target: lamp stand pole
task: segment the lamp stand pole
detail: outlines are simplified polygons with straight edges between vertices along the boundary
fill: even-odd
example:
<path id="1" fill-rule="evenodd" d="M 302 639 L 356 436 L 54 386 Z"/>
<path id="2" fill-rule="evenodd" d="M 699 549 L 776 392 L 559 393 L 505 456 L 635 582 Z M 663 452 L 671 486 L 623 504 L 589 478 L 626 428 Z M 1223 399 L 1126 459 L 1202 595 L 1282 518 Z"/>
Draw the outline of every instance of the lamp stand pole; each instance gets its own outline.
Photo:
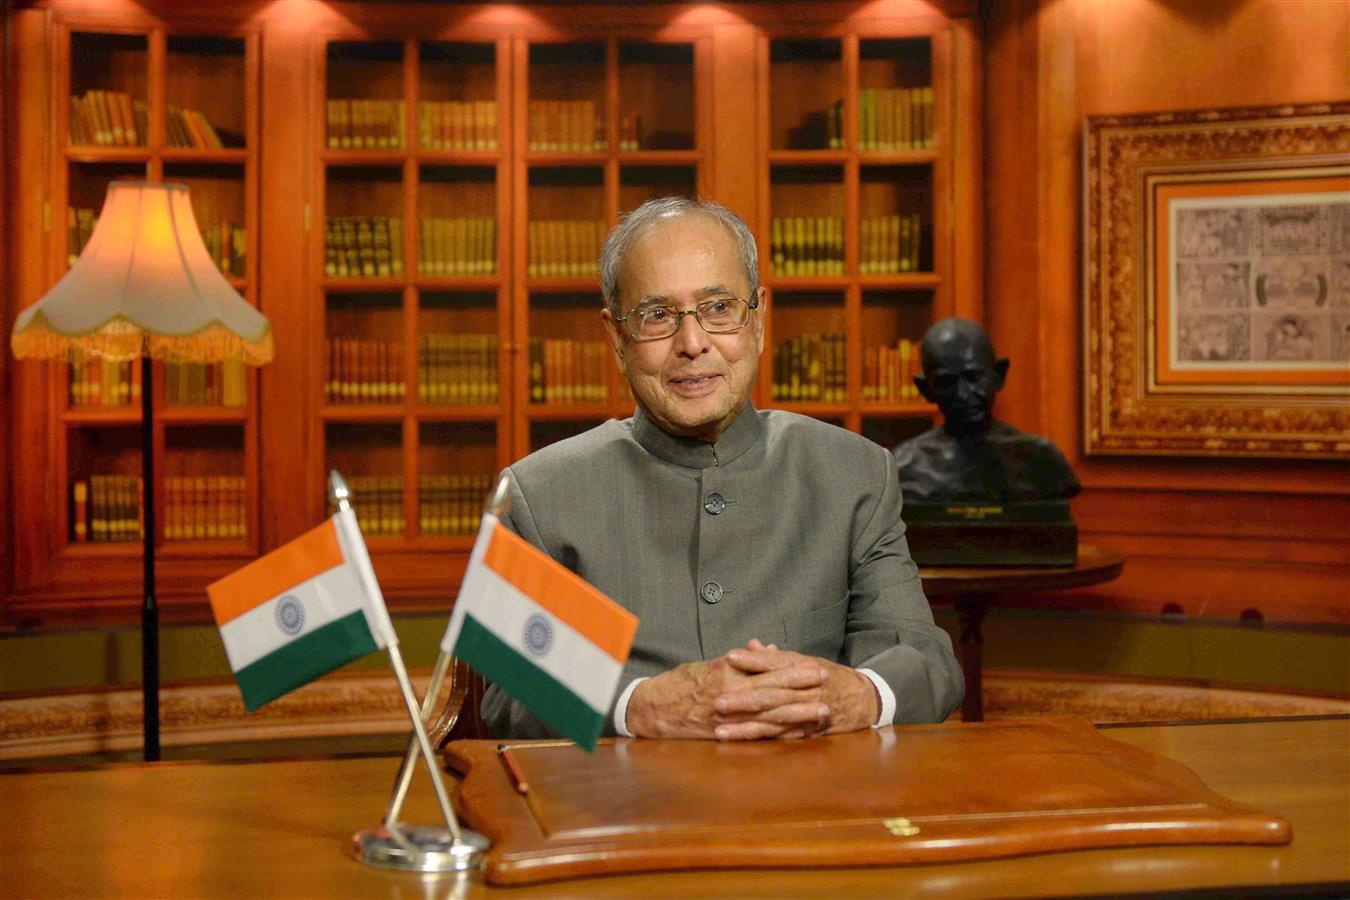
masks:
<path id="1" fill-rule="evenodd" d="M 141 611 L 144 756 L 145 761 L 160 760 L 158 612 L 156 597 L 155 570 L 155 521 L 153 448 L 154 438 L 152 363 L 150 356 L 142 356 L 142 480 L 144 593 Z"/>

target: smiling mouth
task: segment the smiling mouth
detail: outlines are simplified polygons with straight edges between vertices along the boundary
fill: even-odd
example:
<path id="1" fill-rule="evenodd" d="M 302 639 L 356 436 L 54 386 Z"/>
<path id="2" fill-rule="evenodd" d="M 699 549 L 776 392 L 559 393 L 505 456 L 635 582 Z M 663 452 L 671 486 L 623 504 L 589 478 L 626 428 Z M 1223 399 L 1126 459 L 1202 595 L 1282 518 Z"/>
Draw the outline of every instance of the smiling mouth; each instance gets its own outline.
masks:
<path id="1" fill-rule="evenodd" d="M 721 376 L 716 374 L 684 376 L 670 379 L 669 383 L 676 392 L 689 395 L 702 393 L 711 388 Z"/>

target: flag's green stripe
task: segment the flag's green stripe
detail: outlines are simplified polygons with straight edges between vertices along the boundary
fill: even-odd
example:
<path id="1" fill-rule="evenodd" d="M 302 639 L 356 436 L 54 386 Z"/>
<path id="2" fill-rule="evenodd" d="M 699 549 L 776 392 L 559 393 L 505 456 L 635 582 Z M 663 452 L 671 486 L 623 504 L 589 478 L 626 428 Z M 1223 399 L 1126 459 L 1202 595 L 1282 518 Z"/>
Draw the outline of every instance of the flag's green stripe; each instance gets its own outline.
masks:
<path id="1" fill-rule="evenodd" d="M 470 665 L 481 674 L 523 704 L 559 733 L 575 741 L 588 751 L 593 749 L 603 727 L 605 713 L 596 710 L 517 650 L 501 640 L 469 614 L 464 617 L 462 627 L 452 654 Z"/>
<path id="2" fill-rule="evenodd" d="M 354 659 L 378 649 L 362 612 L 358 610 L 304 635 L 238 671 L 236 677 L 247 709 L 251 712 L 262 705 L 335 669 Z"/>

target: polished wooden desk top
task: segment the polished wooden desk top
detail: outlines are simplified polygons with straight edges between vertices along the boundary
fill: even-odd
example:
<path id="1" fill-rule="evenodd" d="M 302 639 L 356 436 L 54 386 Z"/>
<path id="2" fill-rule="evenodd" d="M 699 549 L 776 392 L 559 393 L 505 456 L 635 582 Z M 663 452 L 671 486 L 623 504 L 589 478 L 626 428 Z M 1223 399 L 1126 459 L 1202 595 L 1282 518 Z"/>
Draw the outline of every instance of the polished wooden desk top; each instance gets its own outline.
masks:
<path id="1" fill-rule="evenodd" d="M 945 865 L 874 868 L 676 872 L 555 882 L 509 890 L 366 868 L 346 855 L 351 832 L 377 824 L 398 765 L 388 757 L 232 764 L 186 763 L 128 764 L 96 769 L 0 775 L 0 897 L 330 897 L 553 896 L 893 896 L 1068 895 L 1144 893 L 1211 887 L 1350 884 L 1350 718 L 1343 718 L 1112 728 L 1105 735 L 1177 759 L 1226 797 L 1284 815 L 1293 824 L 1294 840 L 1287 846 L 1154 847 L 1086 851 Z M 405 818 L 419 823 L 435 820 L 430 785 L 420 775 Z"/>

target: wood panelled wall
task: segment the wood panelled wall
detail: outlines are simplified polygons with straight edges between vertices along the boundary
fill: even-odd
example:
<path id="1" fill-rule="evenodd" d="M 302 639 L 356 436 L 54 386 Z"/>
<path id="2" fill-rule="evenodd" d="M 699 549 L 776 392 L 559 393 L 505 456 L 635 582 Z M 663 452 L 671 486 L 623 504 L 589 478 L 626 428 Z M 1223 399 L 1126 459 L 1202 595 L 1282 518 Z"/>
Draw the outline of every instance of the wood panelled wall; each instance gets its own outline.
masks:
<path id="1" fill-rule="evenodd" d="M 1067 599 L 1072 603 L 1155 613 L 1171 608 L 1192 616 L 1233 618 L 1253 609 L 1269 620 L 1350 624 L 1350 471 L 1343 462 L 1084 458 L 1081 449 L 1081 134 L 1085 115 L 1323 101 L 1350 97 L 1350 4 L 1332 0 L 998 0 L 987 5 L 986 57 L 987 319 L 998 352 L 1013 359 L 1008 385 L 1000 399 L 999 416 L 1020 427 L 1046 434 L 1067 451 L 1085 487 L 1073 508 L 1084 540 L 1121 550 L 1130 556 L 1123 578 L 1108 586 Z"/>
<path id="2" fill-rule="evenodd" d="M 9 228 L 12 198 L 5 188 L 10 154 L 10 145 L 17 131 L 11 124 L 9 101 L 11 55 L 10 26 L 9 16 L 5 15 L 0 22 L 0 285 L 9 284 L 10 260 Z M 9 478 L 9 426 L 4 403 L 0 403 L 0 592 L 8 589 L 8 560 L 12 559 L 11 506 L 7 499 L 12 496 Z M 0 289 L 0 333 L 4 342 L 0 347 L 0 398 L 10 397 L 10 356 L 8 342 L 12 319 L 4 302 L 4 291 Z"/>

